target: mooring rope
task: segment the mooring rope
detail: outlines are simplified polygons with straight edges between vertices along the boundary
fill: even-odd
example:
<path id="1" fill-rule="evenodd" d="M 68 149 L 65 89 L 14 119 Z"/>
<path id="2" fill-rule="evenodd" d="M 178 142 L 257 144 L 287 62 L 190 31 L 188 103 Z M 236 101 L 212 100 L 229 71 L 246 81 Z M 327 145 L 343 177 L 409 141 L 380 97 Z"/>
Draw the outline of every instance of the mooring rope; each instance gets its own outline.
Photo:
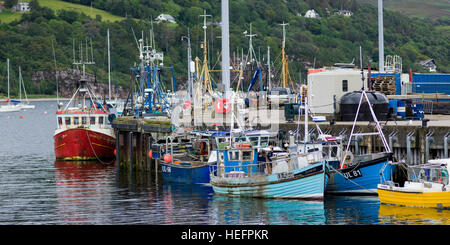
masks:
<path id="1" fill-rule="evenodd" d="M 375 191 L 373 191 L 364 186 L 361 185 L 355 182 L 348 178 L 342 173 L 338 170 L 333 167 L 334 166 L 328 165 L 331 169 L 343 176 L 345 179 L 358 186 L 368 191 L 369 192 L 376 194 L 378 193 Z M 356 164 L 356 167 L 360 164 L 359 162 L 357 166 Z"/>

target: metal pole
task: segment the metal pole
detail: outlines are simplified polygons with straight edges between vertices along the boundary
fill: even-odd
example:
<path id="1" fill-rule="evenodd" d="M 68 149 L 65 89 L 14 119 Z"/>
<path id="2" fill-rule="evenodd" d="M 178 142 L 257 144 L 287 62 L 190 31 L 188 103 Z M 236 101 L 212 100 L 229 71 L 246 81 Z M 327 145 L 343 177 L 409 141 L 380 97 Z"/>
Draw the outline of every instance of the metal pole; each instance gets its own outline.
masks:
<path id="1" fill-rule="evenodd" d="M 230 68 L 229 51 L 229 11 L 228 4 L 229 6 L 228 0 L 221 0 L 221 11 L 222 21 L 221 25 L 222 29 L 222 83 L 224 86 L 224 91 L 226 96 L 228 97 L 228 93 L 230 92 L 230 71 L 229 66 Z"/>
<path id="2" fill-rule="evenodd" d="M 383 31 L 384 33 L 383 22 L 383 0 L 378 0 L 378 24 L 379 44 L 379 72 L 384 72 L 384 38 Z"/>

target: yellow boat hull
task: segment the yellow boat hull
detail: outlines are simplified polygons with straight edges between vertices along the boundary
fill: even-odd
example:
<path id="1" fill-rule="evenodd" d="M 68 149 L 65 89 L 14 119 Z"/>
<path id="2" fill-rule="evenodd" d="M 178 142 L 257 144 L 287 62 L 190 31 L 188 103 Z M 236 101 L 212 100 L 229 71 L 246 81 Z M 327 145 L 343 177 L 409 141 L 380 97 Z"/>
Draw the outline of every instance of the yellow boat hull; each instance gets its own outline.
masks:
<path id="1" fill-rule="evenodd" d="M 441 208 L 450 208 L 450 192 L 407 192 L 379 189 L 378 187 L 378 194 L 380 202 L 386 204 L 390 204 L 406 206 L 418 207 Z"/>

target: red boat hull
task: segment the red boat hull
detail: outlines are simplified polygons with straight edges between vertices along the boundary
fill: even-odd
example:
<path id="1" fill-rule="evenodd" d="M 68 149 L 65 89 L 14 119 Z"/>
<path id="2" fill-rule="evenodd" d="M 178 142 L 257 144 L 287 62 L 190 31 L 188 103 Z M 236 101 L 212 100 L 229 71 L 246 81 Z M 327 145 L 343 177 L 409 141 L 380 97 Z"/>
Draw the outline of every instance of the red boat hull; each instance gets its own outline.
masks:
<path id="1" fill-rule="evenodd" d="M 115 138 L 108 135 L 97 132 L 88 129 L 79 128 L 75 129 L 69 129 L 55 135 L 54 138 L 55 158 L 59 160 L 83 160 L 106 159 L 110 159 L 114 158 Z"/>

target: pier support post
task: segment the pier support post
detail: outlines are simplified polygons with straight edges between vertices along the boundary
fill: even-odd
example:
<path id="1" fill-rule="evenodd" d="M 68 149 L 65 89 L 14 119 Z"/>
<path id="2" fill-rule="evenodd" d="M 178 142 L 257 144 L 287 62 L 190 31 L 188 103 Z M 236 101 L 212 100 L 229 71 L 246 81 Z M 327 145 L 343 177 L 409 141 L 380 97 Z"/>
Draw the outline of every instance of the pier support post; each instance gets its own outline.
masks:
<path id="1" fill-rule="evenodd" d="M 413 155 L 411 149 L 411 142 L 416 140 L 413 138 L 414 132 L 409 132 L 406 138 L 407 154 L 407 164 L 412 165 L 413 165 L 414 160 L 413 159 Z"/>
<path id="2" fill-rule="evenodd" d="M 390 133 L 389 136 L 389 146 L 391 150 L 392 153 L 394 153 L 394 142 L 397 142 L 398 141 L 397 132 L 398 131 L 394 131 Z"/>
<path id="3" fill-rule="evenodd" d="M 129 151 L 129 169 L 131 173 L 133 166 L 133 133 L 131 130 L 128 134 Z"/>
<path id="4" fill-rule="evenodd" d="M 428 133 L 427 133 L 425 141 L 425 158 L 423 163 L 427 163 L 430 157 L 429 156 L 430 152 L 429 154 L 430 148 L 430 143 L 434 142 L 434 137 L 431 136 L 435 133 L 434 132 L 430 132 Z"/>
<path id="5" fill-rule="evenodd" d="M 444 158 L 448 158 L 448 143 L 450 139 L 449 134 L 446 134 L 444 137 Z"/>
<path id="6" fill-rule="evenodd" d="M 149 170 L 150 172 L 151 170 L 152 162 L 152 158 L 154 157 L 150 157 L 150 154 L 149 154 L 152 149 L 152 138 L 150 133 L 147 138 L 148 139 L 148 143 L 147 154 L 146 153 L 148 161 L 146 162 L 148 162 L 147 167 Z"/>
<path id="7" fill-rule="evenodd" d="M 360 148 L 359 141 L 362 140 L 362 136 L 359 136 L 359 135 L 355 137 L 355 151 L 356 155 L 360 155 L 361 153 Z"/>
<path id="8" fill-rule="evenodd" d="M 120 161 L 121 163 L 120 158 L 120 130 L 116 130 L 116 157 L 115 155 L 116 159 L 116 168 L 119 169 L 120 169 Z"/>

